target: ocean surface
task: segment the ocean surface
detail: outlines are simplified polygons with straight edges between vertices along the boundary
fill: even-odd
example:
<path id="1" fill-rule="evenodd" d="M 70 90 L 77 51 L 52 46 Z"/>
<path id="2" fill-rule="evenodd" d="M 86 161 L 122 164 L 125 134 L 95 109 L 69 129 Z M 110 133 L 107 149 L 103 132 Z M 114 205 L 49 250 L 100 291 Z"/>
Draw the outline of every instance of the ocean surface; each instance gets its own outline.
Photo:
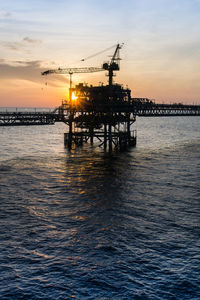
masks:
<path id="1" fill-rule="evenodd" d="M 66 125 L 22 127 L 0 127 L 0 299 L 46 299 L 153 299 L 200 299 L 200 117 L 167 117 L 163 118 L 137 118 L 137 146 L 122 153 L 114 153 L 111 157 L 98 147 L 89 145 L 69 151 L 63 147 L 63 134 L 66 130 Z"/>

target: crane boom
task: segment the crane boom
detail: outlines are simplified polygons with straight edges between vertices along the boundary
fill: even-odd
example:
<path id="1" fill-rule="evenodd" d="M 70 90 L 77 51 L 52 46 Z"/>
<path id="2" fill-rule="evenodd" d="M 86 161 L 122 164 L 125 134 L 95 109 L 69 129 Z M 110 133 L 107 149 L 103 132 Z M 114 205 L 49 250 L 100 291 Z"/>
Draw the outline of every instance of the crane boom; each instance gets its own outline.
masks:
<path id="1" fill-rule="evenodd" d="M 54 74 L 52 73 L 57 74 L 65 74 L 82 73 L 91 73 L 95 72 L 104 71 L 104 69 L 100 67 L 86 67 L 84 68 L 61 68 L 48 70 L 41 73 L 43 75 Z"/>

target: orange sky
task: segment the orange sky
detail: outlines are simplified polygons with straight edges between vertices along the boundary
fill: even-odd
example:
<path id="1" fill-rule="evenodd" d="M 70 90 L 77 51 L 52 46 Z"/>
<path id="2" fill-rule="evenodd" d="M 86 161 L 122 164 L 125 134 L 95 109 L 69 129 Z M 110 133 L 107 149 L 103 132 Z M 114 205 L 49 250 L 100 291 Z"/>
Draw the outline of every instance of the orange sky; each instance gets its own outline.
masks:
<path id="1" fill-rule="evenodd" d="M 200 104 L 200 46 L 200 2 L 196 0 L 182 0 L 180 5 L 180 0 L 156 0 L 152 1 L 146 0 L 141 1 L 135 0 L 115 1 L 111 0 L 103 2 L 87 0 L 83 2 L 79 0 L 73 3 L 62 0 L 55 2 L 43 0 L 42 1 L 8 0 L 2 5 L 0 12 L 1 25 L 0 30 L 1 35 L 0 44 L 0 107 L 56 107 L 66 98 L 69 81 L 69 76 L 55 75 L 41 76 L 41 72 L 47 69 L 62 67 L 100 67 L 103 62 L 107 61 L 114 52 L 114 48 L 82 63 L 81 59 L 111 46 L 119 42 L 124 42 L 124 46 L 121 51 L 121 70 L 117 74 L 115 81 L 129 87 L 132 91 L 132 97 L 145 97 L 168 103 L 178 102 Z M 106 72 L 77 75 L 73 75 L 73 83 L 84 82 L 91 84 L 99 84 L 99 82 L 107 82 Z"/>

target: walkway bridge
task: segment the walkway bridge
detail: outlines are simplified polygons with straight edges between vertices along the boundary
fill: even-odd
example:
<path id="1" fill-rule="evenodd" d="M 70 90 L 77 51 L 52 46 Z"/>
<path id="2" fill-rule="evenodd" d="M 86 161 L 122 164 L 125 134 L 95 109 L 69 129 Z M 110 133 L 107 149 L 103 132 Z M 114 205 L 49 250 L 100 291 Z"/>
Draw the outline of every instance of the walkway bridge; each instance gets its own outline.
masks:
<path id="1" fill-rule="evenodd" d="M 116 112 L 131 113 L 135 116 L 150 117 L 160 117 L 183 116 L 200 116 L 200 105 L 194 105 L 172 104 L 157 104 L 153 103 L 148 99 L 144 98 L 140 99 L 136 98 L 132 98 L 130 104 L 120 105 L 110 105 L 104 106 L 104 110 L 106 107 L 106 111 Z M 68 109 L 65 105 L 58 108 L 51 112 L 38 111 L 32 112 L 16 112 L 18 111 L 10 112 L 0 112 L 0 126 L 17 126 L 40 125 L 52 125 L 57 122 L 61 122 L 68 123 L 70 114 Z M 101 107 L 98 107 L 99 113 L 103 113 Z M 87 113 L 87 111 L 84 112 Z"/>

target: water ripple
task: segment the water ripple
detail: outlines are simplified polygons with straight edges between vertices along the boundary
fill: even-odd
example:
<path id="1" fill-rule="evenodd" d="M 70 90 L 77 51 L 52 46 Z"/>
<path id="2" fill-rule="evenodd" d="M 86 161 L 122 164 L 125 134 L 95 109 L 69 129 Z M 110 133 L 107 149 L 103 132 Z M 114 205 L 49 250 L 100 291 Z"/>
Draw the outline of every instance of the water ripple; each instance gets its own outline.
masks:
<path id="1" fill-rule="evenodd" d="M 200 227 L 199 202 L 199 183 L 200 179 L 199 166 L 199 140 L 195 137 L 191 142 L 191 130 L 188 131 L 188 140 L 181 142 L 178 135 L 174 145 L 168 137 L 167 148 L 161 137 L 159 146 L 158 139 L 153 142 L 154 130 L 148 128 L 150 120 L 143 124 L 147 131 L 146 136 L 151 133 L 152 142 L 148 149 L 144 143 L 126 153 L 116 154 L 111 157 L 88 146 L 80 150 L 75 148 L 70 154 L 61 148 L 61 134 L 56 130 L 51 137 L 55 146 L 48 151 L 48 144 L 39 146 L 43 150 L 38 154 L 39 148 L 32 143 L 28 150 L 20 156 L 19 141 L 19 135 L 16 144 L 18 156 L 5 157 L 0 165 L 0 196 L 1 200 L 0 217 L 0 299 L 139 299 L 199 299 L 200 266 L 199 261 L 199 231 Z M 39 134 L 48 142 L 48 136 L 42 128 Z M 164 120 L 160 124 L 163 131 Z M 165 123 L 167 137 L 169 132 Z M 26 148 L 26 140 L 22 147 Z M 145 137 L 145 131 L 140 135 Z M 34 134 L 31 128 L 29 133 Z"/>

